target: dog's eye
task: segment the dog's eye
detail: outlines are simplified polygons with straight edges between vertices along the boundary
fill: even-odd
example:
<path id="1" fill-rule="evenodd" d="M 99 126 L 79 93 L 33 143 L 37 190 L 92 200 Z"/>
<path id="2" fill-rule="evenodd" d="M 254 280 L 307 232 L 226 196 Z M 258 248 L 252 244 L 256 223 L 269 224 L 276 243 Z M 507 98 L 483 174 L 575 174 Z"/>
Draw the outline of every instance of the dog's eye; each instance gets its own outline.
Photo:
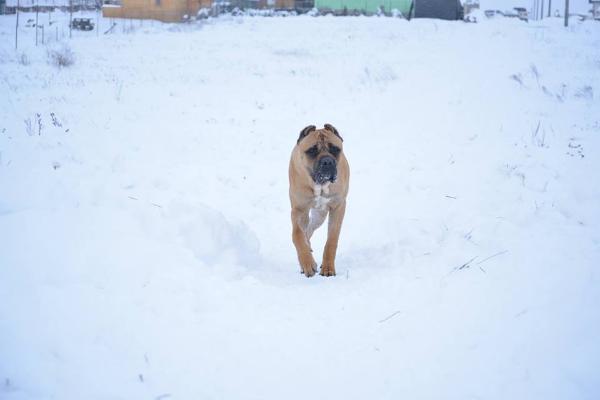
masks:
<path id="1" fill-rule="evenodd" d="M 308 156 L 312 158 L 316 158 L 319 152 L 319 150 L 317 146 L 315 145 L 304 152 L 308 155 Z"/>
<path id="2" fill-rule="evenodd" d="M 333 145 L 329 145 L 329 151 L 333 156 L 337 158 L 341 151 L 342 150 L 338 147 Z"/>

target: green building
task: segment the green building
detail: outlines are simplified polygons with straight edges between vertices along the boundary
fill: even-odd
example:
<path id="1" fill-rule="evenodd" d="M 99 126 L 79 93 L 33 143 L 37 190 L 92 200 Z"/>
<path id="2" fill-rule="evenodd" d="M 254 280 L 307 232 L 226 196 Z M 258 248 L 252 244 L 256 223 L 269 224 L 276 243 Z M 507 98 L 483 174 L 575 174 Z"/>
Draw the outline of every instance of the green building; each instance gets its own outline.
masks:
<path id="1" fill-rule="evenodd" d="M 315 0 L 314 6 L 320 10 L 329 10 L 335 12 L 346 12 L 350 14 L 354 12 L 359 12 L 376 13 L 380 8 L 387 13 L 396 10 L 407 16 L 409 14 L 412 0 Z"/>

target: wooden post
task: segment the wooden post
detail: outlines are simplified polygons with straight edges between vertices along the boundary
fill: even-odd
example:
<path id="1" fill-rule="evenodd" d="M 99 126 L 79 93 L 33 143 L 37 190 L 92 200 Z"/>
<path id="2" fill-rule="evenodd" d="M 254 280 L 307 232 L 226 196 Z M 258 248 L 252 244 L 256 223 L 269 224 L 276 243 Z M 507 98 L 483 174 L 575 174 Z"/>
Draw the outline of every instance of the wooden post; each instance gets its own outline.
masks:
<path id="1" fill-rule="evenodd" d="M 38 24 L 39 6 L 39 0 L 36 0 L 36 15 L 35 32 L 36 32 L 35 39 L 35 43 L 37 47 L 38 45 L 38 31 L 39 29 Z"/>
<path id="2" fill-rule="evenodd" d="M 541 12 L 540 16 L 541 18 L 539 19 L 543 19 L 544 17 L 544 6 L 545 0 L 541 0 Z"/>
<path id="3" fill-rule="evenodd" d="M 551 8 L 552 0 L 549 0 L 548 11 L 548 15 L 546 16 L 551 17 Z"/>
<path id="4" fill-rule="evenodd" d="M 72 38 L 72 16 L 73 12 L 72 5 L 72 0 L 69 0 L 70 19 L 69 26 L 69 38 Z"/>
<path id="5" fill-rule="evenodd" d="M 569 0 L 565 0 L 565 9 L 564 26 L 567 27 L 568 27 L 569 9 Z"/>
<path id="6" fill-rule="evenodd" d="M 15 50 L 19 49 L 18 48 L 18 37 L 19 19 L 19 12 L 20 4 L 19 0 L 17 0 L 16 19 L 15 39 Z"/>

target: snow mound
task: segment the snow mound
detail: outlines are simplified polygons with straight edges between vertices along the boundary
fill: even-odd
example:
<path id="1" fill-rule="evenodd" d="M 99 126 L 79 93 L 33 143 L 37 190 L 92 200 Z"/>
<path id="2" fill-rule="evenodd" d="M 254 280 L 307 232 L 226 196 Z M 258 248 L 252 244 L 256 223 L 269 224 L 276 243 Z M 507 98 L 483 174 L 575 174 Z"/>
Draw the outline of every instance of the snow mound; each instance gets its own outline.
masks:
<path id="1" fill-rule="evenodd" d="M 169 215 L 177 224 L 179 234 L 185 246 L 190 249 L 199 260 L 208 265 L 239 265 L 248 266 L 255 265 L 259 259 L 259 241 L 256 235 L 241 221 L 229 222 L 221 212 L 203 205 L 192 206 L 181 202 L 175 202 L 168 211 Z"/>

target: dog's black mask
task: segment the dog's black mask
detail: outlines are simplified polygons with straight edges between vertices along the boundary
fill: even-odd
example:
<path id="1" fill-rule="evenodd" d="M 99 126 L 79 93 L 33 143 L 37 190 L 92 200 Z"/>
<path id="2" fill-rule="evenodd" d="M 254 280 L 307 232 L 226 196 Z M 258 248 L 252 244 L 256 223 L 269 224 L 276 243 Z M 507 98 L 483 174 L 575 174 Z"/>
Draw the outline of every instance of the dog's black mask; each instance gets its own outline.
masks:
<path id="1" fill-rule="evenodd" d="M 321 158 L 317 161 L 315 163 L 312 176 L 314 182 L 321 185 L 327 182 L 335 182 L 337 175 L 337 163 L 334 157 L 327 155 Z"/>

